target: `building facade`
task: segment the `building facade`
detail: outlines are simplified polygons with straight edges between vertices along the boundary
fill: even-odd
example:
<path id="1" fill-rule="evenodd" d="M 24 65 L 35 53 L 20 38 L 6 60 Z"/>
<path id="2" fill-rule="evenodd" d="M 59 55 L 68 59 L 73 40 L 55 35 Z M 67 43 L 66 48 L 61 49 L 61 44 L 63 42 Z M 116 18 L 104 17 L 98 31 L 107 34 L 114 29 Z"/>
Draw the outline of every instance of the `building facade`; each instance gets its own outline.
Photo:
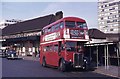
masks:
<path id="1" fill-rule="evenodd" d="M 2 42 L 2 46 L 5 47 L 14 46 L 19 55 L 33 55 L 33 53 L 38 52 L 39 52 L 40 41 L 40 37 L 43 26 L 44 27 L 56 21 L 57 20 L 62 18 L 63 17 L 63 13 L 60 11 L 59 13 L 58 11 L 55 15 L 53 14 L 48 15 L 32 19 L 20 22 L 18 22 L 14 24 L 8 25 L 6 28 L 2 29 L 2 39 L 6 40 Z"/>
<path id="2" fill-rule="evenodd" d="M 21 22 L 21 20 L 18 20 L 12 19 L 10 20 L 1 20 L 0 23 L 0 49 L 3 49 L 2 44 L 3 40 L 4 41 L 6 40 L 2 39 L 2 29 L 3 29 L 8 26 L 15 23 Z"/>
<path id="3" fill-rule="evenodd" d="M 0 29 L 2 29 L 11 24 L 17 23 L 22 21 L 21 20 L 17 20 L 13 19 L 11 20 L 1 20 L 0 23 Z"/>
<path id="4" fill-rule="evenodd" d="M 120 33 L 120 1 L 118 0 L 99 0 L 98 5 L 98 26 L 99 30 L 105 33 Z"/>

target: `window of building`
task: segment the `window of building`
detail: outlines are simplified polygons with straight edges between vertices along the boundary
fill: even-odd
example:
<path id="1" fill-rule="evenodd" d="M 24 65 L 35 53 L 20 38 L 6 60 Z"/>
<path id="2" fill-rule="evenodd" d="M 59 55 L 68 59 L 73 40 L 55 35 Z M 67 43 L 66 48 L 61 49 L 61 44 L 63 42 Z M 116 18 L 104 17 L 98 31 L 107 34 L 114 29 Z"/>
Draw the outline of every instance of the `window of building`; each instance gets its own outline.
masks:
<path id="1" fill-rule="evenodd" d="M 110 3 L 109 6 L 117 5 L 116 4 L 116 2 L 112 3 Z"/>
<path id="2" fill-rule="evenodd" d="M 113 21 L 113 22 L 117 22 L 117 19 L 116 19 L 114 20 Z"/>
<path id="3" fill-rule="evenodd" d="M 103 5 L 100 7 L 103 8 Z"/>
<path id="4" fill-rule="evenodd" d="M 113 7 L 109 9 L 110 10 L 108 11 L 115 10 L 115 7 Z"/>
<path id="5" fill-rule="evenodd" d="M 117 16 L 118 15 L 113 15 L 113 18 L 116 18 Z"/>
<path id="6" fill-rule="evenodd" d="M 120 4 L 120 0 L 119 2 L 116 3 L 119 4 Z"/>
<path id="7" fill-rule="evenodd" d="M 115 7 L 116 10 L 118 10 L 118 7 Z"/>
<path id="8" fill-rule="evenodd" d="M 114 29 L 114 31 L 118 31 L 120 29 L 115 28 L 117 29 Z"/>
<path id="9" fill-rule="evenodd" d="M 107 7 L 107 5 L 104 6 Z"/>
<path id="10" fill-rule="evenodd" d="M 120 10 L 118 10 L 118 13 L 120 13 Z"/>
<path id="11" fill-rule="evenodd" d="M 111 23 L 111 21 L 109 20 L 107 20 L 107 23 Z"/>
<path id="12" fill-rule="evenodd" d="M 114 24 L 113 26 L 118 26 L 118 24 Z"/>
<path id="13" fill-rule="evenodd" d="M 103 17 L 101 17 L 101 20 L 103 20 Z"/>
<path id="14" fill-rule="evenodd" d="M 113 29 L 110 29 L 110 31 L 113 31 Z"/>
<path id="15" fill-rule="evenodd" d="M 104 9 L 102 9 L 101 12 L 104 12 Z"/>
<path id="16" fill-rule="evenodd" d="M 108 15 L 108 19 L 111 19 L 110 15 L 109 17 Z"/>
<path id="17" fill-rule="evenodd" d="M 105 11 L 108 11 L 108 9 L 105 9 Z"/>

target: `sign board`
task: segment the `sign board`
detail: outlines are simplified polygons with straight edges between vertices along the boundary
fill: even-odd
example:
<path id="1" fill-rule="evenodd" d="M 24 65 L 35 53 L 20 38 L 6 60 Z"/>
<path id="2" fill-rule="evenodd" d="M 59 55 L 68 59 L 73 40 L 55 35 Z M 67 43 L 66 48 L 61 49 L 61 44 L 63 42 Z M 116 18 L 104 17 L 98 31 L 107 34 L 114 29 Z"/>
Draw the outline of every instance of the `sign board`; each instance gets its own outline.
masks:
<path id="1" fill-rule="evenodd" d="M 55 32 L 57 33 L 52 33 L 44 36 L 43 39 L 43 41 L 48 41 L 53 40 L 60 37 L 60 32 Z"/>

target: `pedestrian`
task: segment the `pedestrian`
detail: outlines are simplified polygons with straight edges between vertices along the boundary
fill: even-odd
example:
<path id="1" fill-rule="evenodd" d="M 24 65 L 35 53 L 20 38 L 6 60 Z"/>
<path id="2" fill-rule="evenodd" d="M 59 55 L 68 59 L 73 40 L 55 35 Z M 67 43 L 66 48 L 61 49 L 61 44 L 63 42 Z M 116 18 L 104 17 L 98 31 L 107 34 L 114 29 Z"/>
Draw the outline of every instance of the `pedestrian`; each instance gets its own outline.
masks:
<path id="1" fill-rule="evenodd" d="M 37 55 L 37 51 L 35 51 L 35 58 Z"/>

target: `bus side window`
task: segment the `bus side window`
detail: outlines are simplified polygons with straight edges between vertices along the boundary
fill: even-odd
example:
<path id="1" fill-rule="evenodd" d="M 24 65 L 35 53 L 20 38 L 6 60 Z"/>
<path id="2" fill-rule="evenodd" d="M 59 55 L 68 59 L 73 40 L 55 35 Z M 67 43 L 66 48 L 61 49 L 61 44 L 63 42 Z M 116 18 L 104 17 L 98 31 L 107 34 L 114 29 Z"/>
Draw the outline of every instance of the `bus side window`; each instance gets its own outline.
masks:
<path id="1" fill-rule="evenodd" d="M 55 31 L 56 31 L 60 29 L 60 23 L 59 23 L 55 25 Z"/>
<path id="2" fill-rule="evenodd" d="M 42 31 L 42 35 L 44 35 L 44 28 Z"/>
<path id="3" fill-rule="evenodd" d="M 51 44 L 49 47 L 49 51 L 52 52 L 53 50 L 53 46 Z"/>
<path id="4" fill-rule="evenodd" d="M 46 51 L 49 51 L 49 46 L 46 46 Z"/>
<path id="5" fill-rule="evenodd" d="M 58 44 L 54 45 L 54 52 L 58 52 L 58 45 L 56 45 Z"/>
<path id="6" fill-rule="evenodd" d="M 43 52 L 46 52 L 47 51 L 47 47 L 45 45 L 43 48 Z"/>
<path id="7" fill-rule="evenodd" d="M 51 29 L 52 32 L 56 31 L 55 30 L 55 26 L 52 26 Z"/>
<path id="8" fill-rule="evenodd" d="M 52 31 L 51 27 L 48 28 L 48 33 Z"/>
<path id="9" fill-rule="evenodd" d="M 60 24 L 60 25 L 61 30 L 64 26 L 64 23 L 62 21 Z"/>
<path id="10" fill-rule="evenodd" d="M 47 34 L 48 30 L 47 28 L 45 29 L 44 30 L 44 34 Z"/>

